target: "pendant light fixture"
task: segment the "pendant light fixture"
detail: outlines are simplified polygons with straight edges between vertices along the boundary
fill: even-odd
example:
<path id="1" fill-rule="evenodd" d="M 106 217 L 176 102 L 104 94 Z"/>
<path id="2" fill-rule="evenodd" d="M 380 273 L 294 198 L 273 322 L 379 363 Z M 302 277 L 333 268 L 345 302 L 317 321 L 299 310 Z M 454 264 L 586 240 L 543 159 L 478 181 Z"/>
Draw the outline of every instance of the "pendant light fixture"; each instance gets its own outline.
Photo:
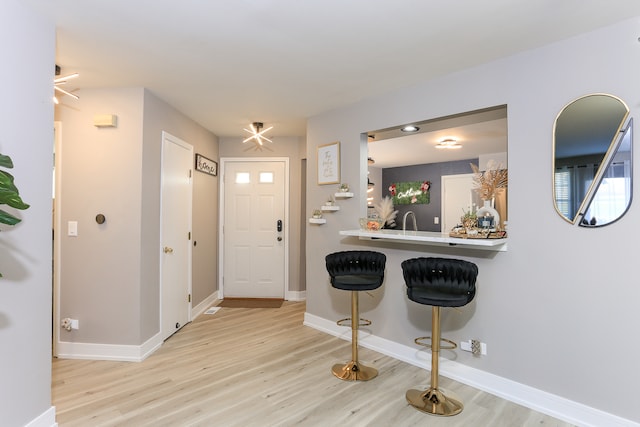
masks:
<path id="1" fill-rule="evenodd" d="M 255 150 L 261 150 L 265 148 L 271 151 L 274 151 L 264 145 L 264 141 L 271 143 L 274 143 L 263 134 L 265 133 L 273 128 L 273 126 L 266 129 L 262 129 L 265 125 L 261 122 L 255 122 L 250 125 L 250 129 L 243 128 L 245 131 L 251 133 L 251 136 L 243 140 L 243 144 L 253 140 L 255 146 Z"/>

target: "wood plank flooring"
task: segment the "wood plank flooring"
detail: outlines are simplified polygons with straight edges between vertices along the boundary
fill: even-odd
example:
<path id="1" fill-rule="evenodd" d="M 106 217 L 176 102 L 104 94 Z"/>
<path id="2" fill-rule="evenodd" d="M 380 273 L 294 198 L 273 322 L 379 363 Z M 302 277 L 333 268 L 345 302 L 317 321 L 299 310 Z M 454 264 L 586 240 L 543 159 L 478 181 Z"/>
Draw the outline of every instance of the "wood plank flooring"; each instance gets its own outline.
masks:
<path id="1" fill-rule="evenodd" d="M 439 385 L 456 393 L 465 404 L 464 412 L 454 417 L 436 417 L 421 413 L 407 404 L 404 396 L 406 389 L 419 385 L 424 388 L 429 381 L 428 371 L 363 348 L 359 350 L 360 360 L 379 369 L 379 377 L 367 382 L 345 382 L 334 377 L 330 371 L 332 364 L 350 360 L 350 343 L 302 325 L 305 303 L 287 302 L 279 309 L 221 308 L 216 314 L 200 316 L 164 343 L 160 349 L 142 363 L 54 359 L 52 374 L 52 397 L 60 426 L 225 426 L 323 426 L 446 426 L 450 427 L 469 426 L 543 426 L 564 427 L 568 424 L 442 377 Z"/>

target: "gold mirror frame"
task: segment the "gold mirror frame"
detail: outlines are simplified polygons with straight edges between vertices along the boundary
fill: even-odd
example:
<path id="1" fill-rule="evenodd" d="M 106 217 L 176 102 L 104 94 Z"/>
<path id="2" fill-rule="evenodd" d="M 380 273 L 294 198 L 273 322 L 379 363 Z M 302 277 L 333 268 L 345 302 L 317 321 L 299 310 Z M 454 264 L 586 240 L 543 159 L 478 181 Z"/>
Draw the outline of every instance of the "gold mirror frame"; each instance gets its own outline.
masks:
<path id="1" fill-rule="evenodd" d="M 625 126 L 629 113 L 629 108 L 621 99 L 612 95 L 598 93 L 583 96 L 569 103 L 563 108 L 555 119 L 553 133 L 553 197 L 555 210 L 567 222 L 584 226 L 598 226 L 610 224 L 624 215 L 631 201 L 631 191 L 626 197 L 624 209 L 614 218 L 610 218 L 598 224 L 596 218 L 585 219 L 585 214 L 590 207 L 601 185 L 605 173 L 611 172 L 618 149 L 624 145 L 630 154 L 632 145 L 630 124 Z M 631 187 L 631 156 L 629 155 L 627 171 L 628 187 Z"/>

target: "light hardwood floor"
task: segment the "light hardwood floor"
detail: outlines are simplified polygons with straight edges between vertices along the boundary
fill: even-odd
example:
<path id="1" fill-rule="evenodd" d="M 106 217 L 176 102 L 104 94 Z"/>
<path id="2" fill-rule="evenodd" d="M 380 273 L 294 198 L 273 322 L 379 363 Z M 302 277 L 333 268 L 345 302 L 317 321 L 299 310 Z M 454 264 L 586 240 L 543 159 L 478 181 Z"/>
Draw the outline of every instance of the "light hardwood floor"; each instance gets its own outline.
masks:
<path id="1" fill-rule="evenodd" d="M 570 426 L 563 422 L 442 377 L 439 385 L 456 393 L 465 404 L 464 412 L 454 417 L 435 417 L 419 412 L 407 404 L 404 396 L 406 389 L 428 384 L 428 371 L 363 348 L 360 352 L 360 360 L 379 369 L 379 377 L 367 382 L 345 382 L 334 377 L 330 371 L 332 364 L 350 360 L 350 343 L 302 325 L 305 305 L 299 302 L 286 302 L 280 309 L 221 308 L 215 315 L 201 315 L 165 342 L 161 348 L 142 363 L 54 359 L 53 363 L 52 396 L 60 426 L 320 426 L 493 426 Z"/>

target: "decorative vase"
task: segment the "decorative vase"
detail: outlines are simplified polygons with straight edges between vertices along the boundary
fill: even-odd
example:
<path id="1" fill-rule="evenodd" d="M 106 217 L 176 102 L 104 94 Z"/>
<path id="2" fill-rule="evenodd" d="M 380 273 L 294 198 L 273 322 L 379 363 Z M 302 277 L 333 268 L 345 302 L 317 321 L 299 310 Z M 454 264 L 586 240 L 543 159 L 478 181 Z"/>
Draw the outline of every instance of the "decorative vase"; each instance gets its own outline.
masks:
<path id="1" fill-rule="evenodd" d="M 496 229 L 500 223 L 500 217 L 498 211 L 492 207 L 490 200 L 484 200 L 484 205 L 478 209 L 476 213 L 478 220 L 478 227 L 485 229 Z"/>

